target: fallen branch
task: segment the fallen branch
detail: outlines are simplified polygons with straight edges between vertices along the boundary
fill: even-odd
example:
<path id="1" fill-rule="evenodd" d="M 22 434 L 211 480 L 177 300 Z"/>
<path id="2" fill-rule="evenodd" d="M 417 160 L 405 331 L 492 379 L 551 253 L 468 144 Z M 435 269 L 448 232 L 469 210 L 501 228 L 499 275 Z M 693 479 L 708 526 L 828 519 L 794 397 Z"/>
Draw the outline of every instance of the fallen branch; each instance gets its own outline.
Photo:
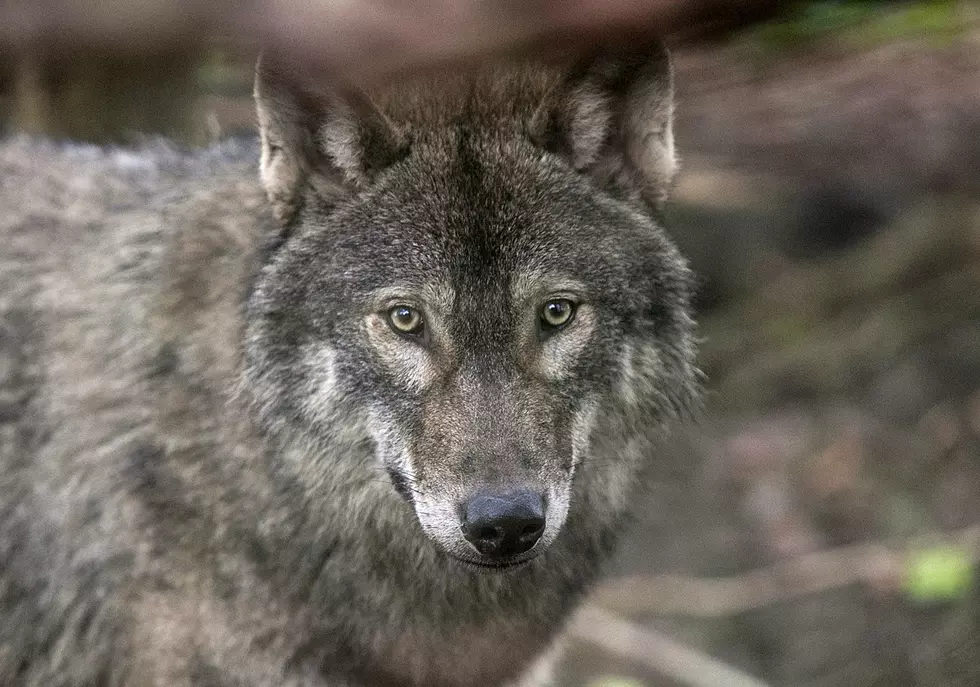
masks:
<path id="1" fill-rule="evenodd" d="M 723 578 L 698 578 L 672 575 L 650 576 L 638 575 L 615 579 L 600 587 L 593 597 L 593 602 L 606 609 L 630 615 L 653 614 L 666 616 L 723 617 L 825 591 L 859 583 L 896 588 L 901 584 L 906 552 L 936 544 L 936 537 L 918 537 L 910 540 L 902 547 L 890 548 L 881 543 L 862 544 L 810 553 L 740 575 Z M 963 550 L 972 564 L 980 563 L 980 524 L 946 535 L 942 540 Z"/>
<path id="2" fill-rule="evenodd" d="M 585 605 L 574 618 L 569 633 L 574 637 L 598 646 L 614 654 L 643 666 L 675 682 L 692 687 L 766 687 L 766 683 L 758 679 L 690 647 L 684 645 L 659 633 L 618 617 L 593 605 Z"/>
<path id="3" fill-rule="evenodd" d="M 497 52 L 567 43 L 589 46 L 600 40 L 643 31 L 697 35 L 699 30 L 719 25 L 735 25 L 766 17 L 780 5 L 780 0 L 586 0 L 568 3 L 538 0 L 516 3 L 509 0 L 414 0 L 407 2 L 381 2 L 377 0 L 346 0 L 342 2 L 310 2 L 306 0 L 257 0 L 248 4 L 229 0 L 136 0 L 128 2 L 97 0 L 13 0 L 0 4 L 0 51 L 65 50 L 66 46 L 100 47 L 118 52 L 157 50 L 196 45 L 220 35 L 246 42 L 260 40 L 273 47 L 291 51 L 300 59 L 354 76 L 372 75 L 408 68 L 478 58 Z"/>

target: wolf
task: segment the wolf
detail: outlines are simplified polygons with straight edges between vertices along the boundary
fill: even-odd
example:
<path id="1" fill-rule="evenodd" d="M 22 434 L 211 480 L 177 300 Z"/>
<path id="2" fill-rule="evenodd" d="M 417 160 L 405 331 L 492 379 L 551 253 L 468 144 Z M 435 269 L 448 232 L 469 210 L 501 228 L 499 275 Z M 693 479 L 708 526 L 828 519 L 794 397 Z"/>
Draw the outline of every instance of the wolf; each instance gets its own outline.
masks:
<path id="1" fill-rule="evenodd" d="M 600 574 L 620 531 L 658 468 L 672 426 L 698 404 L 691 273 L 663 228 L 662 213 L 676 169 L 671 62 L 660 42 L 643 41 L 567 58 L 511 58 L 451 71 L 435 70 L 369 89 L 311 75 L 285 58 L 266 54 L 255 72 L 259 141 L 235 140 L 190 153 L 157 141 L 126 150 L 12 137 L 0 146 L 0 681 L 11 687 L 153 686 L 458 687 L 544 683 L 564 622 Z"/>

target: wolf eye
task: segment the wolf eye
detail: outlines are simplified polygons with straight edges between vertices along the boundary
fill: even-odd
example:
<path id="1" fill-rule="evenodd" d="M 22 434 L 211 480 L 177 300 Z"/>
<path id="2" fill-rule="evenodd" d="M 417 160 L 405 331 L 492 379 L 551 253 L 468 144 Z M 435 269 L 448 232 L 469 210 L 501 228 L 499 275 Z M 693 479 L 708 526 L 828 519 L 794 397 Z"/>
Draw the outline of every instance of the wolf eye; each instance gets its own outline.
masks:
<path id="1" fill-rule="evenodd" d="M 572 321 L 575 311 L 575 304 L 571 301 L 567 299 L 555 299 L 547 301 L 541 310 L 541 319 L 542 327 L 546 330 L 554 330 L 562 328 Z"/>
<path id="2" fill-rule="evenodd" d="M 398 305 L 389 310 L 388 317 L 390 323 L 392 327 L 397 333 L 415 337 L 419 337 L 423 334 L 424 328 L 424 322 L 421 313 L 416 309 L 408 306 Z"/>

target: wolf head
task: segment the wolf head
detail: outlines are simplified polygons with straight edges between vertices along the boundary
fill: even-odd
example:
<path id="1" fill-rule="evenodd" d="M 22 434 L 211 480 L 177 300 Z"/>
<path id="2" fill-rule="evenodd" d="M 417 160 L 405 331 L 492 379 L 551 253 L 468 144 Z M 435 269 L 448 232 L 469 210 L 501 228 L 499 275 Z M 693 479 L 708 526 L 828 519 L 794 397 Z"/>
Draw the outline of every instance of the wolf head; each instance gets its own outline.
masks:
<path id="1" fill-rule="evenodd" d="M 423 530 L 444 552 L 471 565 L 502 569 L 525 562 L 549 547 L 567 519 L 577 467 L 594 456 L 595 436 L 601 432 L 642 433 L 661 424 L 689 402 L 695 387 L 689 272 L 656 221 L 676 170 L 672 128 L 672 80 L 670 60 L 660 45 L 636 51 L 598 54 L 568 69 L 533 63 L 427 78 L 388 88 L 377 97 L 333 84 L 314 87 L 295 70 L 266 57 L 257 71 L 256 94 L 262 141 L 261 178 L 283 231 L 282 244 L 267 262 L 249 304 L 245 377 L 266 427 L 300 433 L 310 442 L 303 469 L 328 477 L 339 436 L 357 427 L 373 439 L 377 468 L 412 505 Z"/>

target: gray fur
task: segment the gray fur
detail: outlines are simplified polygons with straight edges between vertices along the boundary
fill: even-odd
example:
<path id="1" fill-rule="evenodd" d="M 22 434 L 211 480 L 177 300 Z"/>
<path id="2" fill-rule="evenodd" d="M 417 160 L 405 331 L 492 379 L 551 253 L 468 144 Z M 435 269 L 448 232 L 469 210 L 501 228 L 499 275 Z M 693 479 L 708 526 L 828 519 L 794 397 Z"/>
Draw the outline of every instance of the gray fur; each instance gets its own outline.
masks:
<path id="1" fill-rule="evenodd" d="M 669 67 L 659 48 L 639 55 L 602 56 L 570 69 L 541 64 L 504 65 L 465 75 L 430 76 L 368 95 L 337 88 L 311 90 L 266 61 L 256 87 L 262 134 L 261 186 L 250 143 L 230 143 L 189 156 L 160 145 L 129 152 L 13 139 L 0 144 L 0 682 L 15 687 L 104 685 L 483 686 L 515 683 L 553 646 L 564 621 L 597 576 L 643 480 L 654 474 L 666 427 L 697 398 L 689 272 L 655 218 L 674 172 Z M 549 494 L 547 533 L 520 565 L 501 573 L 476 570 L 456 523 L 458 500 L 481 485 L 526 484 Z M 424 309 L 431 339 L 425 347 L 399 338 L 384 322 L 385 307 L 407 299 Z M 573 324 L 546 339 L 535 334 L 542 300 L 557 292 L 582 299 Z"/>

